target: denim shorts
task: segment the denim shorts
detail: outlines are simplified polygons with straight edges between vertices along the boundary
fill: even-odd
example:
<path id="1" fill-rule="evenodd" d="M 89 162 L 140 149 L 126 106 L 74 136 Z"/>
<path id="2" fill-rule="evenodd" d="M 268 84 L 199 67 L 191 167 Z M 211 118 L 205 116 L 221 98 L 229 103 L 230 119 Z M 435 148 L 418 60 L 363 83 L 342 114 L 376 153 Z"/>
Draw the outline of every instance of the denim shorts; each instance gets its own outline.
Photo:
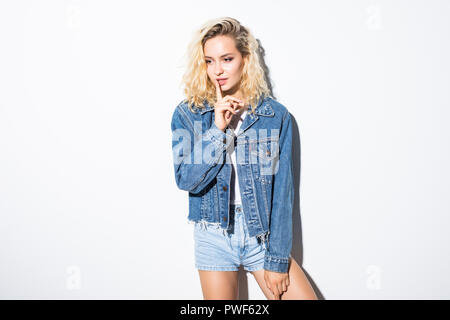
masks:
<path id="1" fill-rule="evenodd" d="M 207 224 L 198 222 L 194 224 L 195 256 L 195 267 L 200 270 L 227 271 L 238 271 L 241 263 L 245 271 L 254 271 L 263 269 L 266 248 L 256 236 L 250 237 L 248 231 L 245 220 L 243 209 L 241 204 L 230 204 L 230 222 L 228 230 L 221 229 L 220 226 Z"/>

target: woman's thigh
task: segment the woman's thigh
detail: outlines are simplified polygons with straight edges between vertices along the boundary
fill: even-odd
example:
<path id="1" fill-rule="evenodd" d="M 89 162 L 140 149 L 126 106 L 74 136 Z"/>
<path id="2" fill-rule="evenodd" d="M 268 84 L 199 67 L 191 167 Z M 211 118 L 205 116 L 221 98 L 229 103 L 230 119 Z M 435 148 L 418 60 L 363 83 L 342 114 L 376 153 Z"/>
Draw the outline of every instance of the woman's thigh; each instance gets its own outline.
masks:
<path id="1" fill-rule="evenodd" d="M 238 293 L 238 278 L 239 262 L 237 257 L 231 248 L 231 238 L 223 233 L 222 229 L 212 226 L 206 227 L 196 224 L 194 228 L 195 248 L 195 258 L 196 266 L 199 272 L 200 280 L 204 299 L 209 300 L 213 299 L 218 300 L 233 300 L 237 299 Z"/>
<path id="2" fill-rule="evenodd" d="M 204 299 L 207 300 L 215 299 L 216 300 L 236 300 L 238 296 L 238 271 L 220 271 L 198 270 L 199 272 L 203 295 Z"/>
<path id="3" fill-rule="evenodd" d="M 205 299 L 237 299 L 238 291 L 238 271 L 241 264 L 244 266 L 244 270 L 251 271 L 262 269 L 264 261 L 264 252 L 263 245 L 258 243 L 256 237 L 250 237 L 245 221 L 244 213 L 240 204 L 230 206 L 230 224 L 228 230 L 223 230 L 219 227 L 200 223 L 196 223 L 194 227 L 195 251 L 195 263 L 196 267 L 199 271 L 203 294 Z"/>

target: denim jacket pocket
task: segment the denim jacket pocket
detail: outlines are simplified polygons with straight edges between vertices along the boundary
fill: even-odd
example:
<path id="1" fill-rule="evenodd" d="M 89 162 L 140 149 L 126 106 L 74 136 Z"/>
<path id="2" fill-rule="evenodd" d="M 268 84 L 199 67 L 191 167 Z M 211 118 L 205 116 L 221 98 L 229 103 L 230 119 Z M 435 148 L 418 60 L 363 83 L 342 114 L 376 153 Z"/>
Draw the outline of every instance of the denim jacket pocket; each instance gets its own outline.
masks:
<path id="1" fill-rule="evenodd" d="M 257 180 L 263 184 L 271 184 L 273 179 L 273 175 L 277 172 L 275 170 L 278 163 L 278 152 L 279 154 L 278 140 L 272 137 L 268 137 L 270 138 L 261 139 L 256 143 L 251 145 L 253 146 L 250 151 L 250 161 L 253 172 L 256 180 Z"/>

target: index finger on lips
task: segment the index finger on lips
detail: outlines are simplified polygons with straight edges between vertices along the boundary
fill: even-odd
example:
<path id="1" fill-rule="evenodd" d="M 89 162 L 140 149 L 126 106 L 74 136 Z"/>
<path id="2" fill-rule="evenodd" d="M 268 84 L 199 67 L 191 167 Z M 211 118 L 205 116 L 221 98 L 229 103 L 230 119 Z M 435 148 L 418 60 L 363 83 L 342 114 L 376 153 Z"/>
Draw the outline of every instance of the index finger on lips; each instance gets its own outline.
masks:
<path id="1" fill-rule="evenodd" d="M 215 81 L 216 91 L 217 101 L 221 100 L 222 98 L 222 93 L 220 85 L 218 80 Z"/>

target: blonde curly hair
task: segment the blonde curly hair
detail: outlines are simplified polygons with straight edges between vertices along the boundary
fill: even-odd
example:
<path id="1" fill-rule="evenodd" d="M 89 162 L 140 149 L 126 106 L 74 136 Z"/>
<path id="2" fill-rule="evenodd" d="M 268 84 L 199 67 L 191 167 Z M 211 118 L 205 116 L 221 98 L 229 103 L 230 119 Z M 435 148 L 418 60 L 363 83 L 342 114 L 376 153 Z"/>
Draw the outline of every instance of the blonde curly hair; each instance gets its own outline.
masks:
<path id="1" fill-rule="evenodd" d="M 236 47 L 243 57 L 245 62 L 241 77 L 240 88 L 243 96 L 247 98 L 252 108 L 253 113 L 260 98 L 264 99 L 266 96 L 270 96 L 270 91 L 265 76 L 258 52 L 260 48 L 258 43 L 248 28 L 242 26 L 238 20 L 230 17 L 223 17 L 212 19 L 203 24 L 200 29 L 194 32 L 193 37 L 188 46 L 187 55 L 187 67 L 182 79 L 184 86 L 184 93 L 190 110 L 193 111 L 192 106 L 204 108 L 204 99 L 212 106 L 216 103 L 216 91 L 215 86 L 209 78 L 206 70 L 207 68 L 203 51 L 205 42 L 210 39 L 220 35 L 225 35 L 229 36 L 235 40 Z"/>

